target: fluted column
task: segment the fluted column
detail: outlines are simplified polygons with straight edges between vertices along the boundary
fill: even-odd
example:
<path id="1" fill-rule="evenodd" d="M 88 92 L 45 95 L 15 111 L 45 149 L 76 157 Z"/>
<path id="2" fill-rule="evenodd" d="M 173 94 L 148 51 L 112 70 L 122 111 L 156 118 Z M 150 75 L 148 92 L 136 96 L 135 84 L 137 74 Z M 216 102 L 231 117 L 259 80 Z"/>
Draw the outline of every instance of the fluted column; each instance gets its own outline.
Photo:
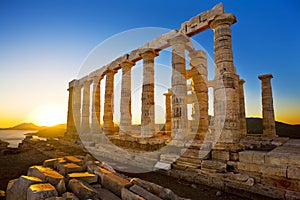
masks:
<path id="1" fill-rule="evenodd" d="M 172 122 L 171 123 L 172 116 L 171 103 L 171 99 L 172 93 L 170 89 L 167 91 L 169 92 L 164 94 L 164 95 L 166 98 L 165 104 L 166 108 L 165 107 L 166 111 L 165 116 L 166 117 L 165 126 L 165 132 L 169 133 L 171 132 L 171 128 Z"/>
<path id="2" fill-rule="evenodd" d="M 83 99 L 82 114 L 81 129 L 81 133 L 88 133 L 90 130 L 90 89 L 91 81 L 88 80 L 83 83 Z"/>
<path id="3" fill-rule="evenodd" d="M 242 135 L 246 135 L 247 133 L 246 118 L 245 111 L 245 107 L 244 90 L 244 86 L 243 86 L 245 82 L 246 81 L 242 79 L 240 80 L 239 81 L 239 93 L 240 103 L 239 101 L 240 105 L 240 130 L 242 134 Z"/>
<path id="4" fill-rule="evenodd" d="M 121 135 L 130 134 L 131 132 L 132 119 L 131 108 L 131 68 L 136 64 L 133 62 L 128 60 L 120 64 L 121 68 L 122 66 L 122 81 L 120 109 L 121 114 L 120 119 L 120 130 L 119 134 Z"/>
<path id="5" fill-rule="evenodd" d="M 114 76 L 117 71 L 112 69 L 110 69 L 108 68 L 105 73 L 106 77 L 105 94 L 104 106 L 103 123 L 103 128 L 104 132 L 108 134 L 112 134 L 114 131 L 113 113 L 114 111 L 113 103 L 114 101 L 113 97 L 114 93 Z"/>
<path id="6" fill-rule="evenodd" d="M 267 75 L 262 75 L 258 77 L 261 81 L 262 95 L 262 101 L 263 127 L 263 136 L 277 136 L 276 134 L 275 119 L 274 114 L 273 99 L 272 95 L 271 78 L 273 78 L 272 74 L 265 74 Z"/>
<path id="7" fill-rule="evenodd" d="M 74 88 L 73 103 L 73 114 L 75 125 L 78 134 L 80 132 L 81 128 L 81 90 L 82 86 L 78 83 L 80 82 L 76 80 Z"/>
<path id="8" fill-rule="evenodd" d="M 101 87 L 101 81 L 103 77 L 104 76 L 97 76 L 93 78 L 93 87 L 92 104 L 92 123 L 91 128 L 93 133 L 97 133 L 101 130 L 100 125 L 100 121 L 101 103 L 100 97 Z"/>
<path id="9" fill-rule="evenodd" d="M 142 99 L 142 104 L 141 125 L 141 136 L 144 137 L 150 137 L 154 135 L 155 133 L 155 112 L 154 91 L 154 58 L 159 55 L 158 54 L 155 50 L 151 49 L 145 49 L 139 54 L 142 56 L 143 60 L 143 78 Z"/>
<path id="10" fill-rule="evenodd" d="M 72 80 L 74 81 L 69 82 L 69 86 L 68 90 L 69 94 L 68 103 L 67 123 L 67 136 L 72 137 L 76 134 L 76 129 L 74 120 L 73 111 L 73 103 L 74 91 L 75 81 L 77 80 Z"/>
<path id="11" fill-rule="evenodd" d="M 180 35 L 168 41 L 172 48 L 172 138 L 177 139 L 184 139 L 187 134 L 188 123 L 187 112 L 187 105 L 186 101 L 187 93 L 186 74 L 185 51 L 185 44 L 190 41 L 186 36 Z"/>
<path id="12" fill-rule="evenodd" d="M 240 119 L 239 108 L 240 110 L 239 101 L 239 77 L 236 73 L 236 70 L 233 61 L 232 43 L 231 36 L 231 30 L 230 25 L 236 22 L 235 16 L 231 14 L 222 14 L 214 19 L 210 24 L 211 27 L 214 31 L 214 60 L 216 67 L 215 76 L 214 99 L 214 127 L 215 135 L 220 135 L 218 142 L 221 143 L 228 143 L 230 144 L 238 142 L 240 138 L 240 124 L 239 117 Z"/>
<path id="13" fill-rule="evenodd" d="M 204 139 L 206 134 L 207 134 L 209 121 L 208 116 L 208 88 L 207 84 L 208 80 L 207 58 L 206 54 L 203 50 L 200 50 L 192 52 L 189 55 L 190 59 L 190 63 L 192 82 L 193 89 L 197 99 L 197 102 L 194 103 L 194 118 L 196 121 L 196 127 L 192 128 L 196 130 L 197 134 L 196 133 L 197 138 L 202 140 Z"/>

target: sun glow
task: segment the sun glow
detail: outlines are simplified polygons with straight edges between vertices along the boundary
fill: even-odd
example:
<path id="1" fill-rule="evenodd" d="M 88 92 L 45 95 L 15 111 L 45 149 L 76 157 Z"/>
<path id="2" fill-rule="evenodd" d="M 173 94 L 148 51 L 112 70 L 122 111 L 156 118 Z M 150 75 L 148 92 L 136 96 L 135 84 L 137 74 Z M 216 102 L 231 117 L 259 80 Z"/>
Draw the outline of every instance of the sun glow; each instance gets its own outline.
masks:
<path id="1" fill-rule="evenodd" d="M 53 126 L 59 124 L 66 123 L 66 115 L 64 111 L 57 105 L 47 105 L 49 106 L 44 106 L 37 109 L 31 114 L 33 122 L 34 123 L 41 126 Z"/>

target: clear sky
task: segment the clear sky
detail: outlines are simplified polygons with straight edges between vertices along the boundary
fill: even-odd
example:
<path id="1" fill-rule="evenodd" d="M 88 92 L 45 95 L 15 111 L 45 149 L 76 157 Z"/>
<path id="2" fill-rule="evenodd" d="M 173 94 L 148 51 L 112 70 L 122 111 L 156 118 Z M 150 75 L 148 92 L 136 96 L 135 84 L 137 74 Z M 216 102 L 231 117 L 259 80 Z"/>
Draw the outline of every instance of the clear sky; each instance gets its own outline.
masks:
<path id="1" fill-rule="evenodd" d="M 119 1 L 69 0 L 27 0 L 0 0 L 0 7 L 0 127 L 10 126 L 23 122 L 32 122 L 40 124 L 46 124 L 42 121 L 53 114 L 58 122 L 65 122 L 66 120 L 68 94 L 67 90 L 68 82 L 76 77 L 85 58 L 97 45 L 113 35 L 135 28 L 150 27 L 160 27 L 170 29 L 179 29 L 181 23 L 221 2 L 223 3 L 226 12 L 235 14 L 238 20 L 232 27 L 234 60 L 237 71 L 241 78 L 245 79 L 246 113 L 248 117 L 261 117 L 260 82 L 256 76 L 267 73 L 272 73 L 274 77 L 272 81 L 276 120 L 296 124 L 300 124 L 300 30 L 299 22 L 300 14 L 300 0 L 274 0 L 270 1 L 248 0 L 239 1 L 233 0 L 216 1 L 212 0 L 154 0 L 150 1 L 136 0 Z M 213 56 L 213 33 L 211 29 L 193 37 Z"/>

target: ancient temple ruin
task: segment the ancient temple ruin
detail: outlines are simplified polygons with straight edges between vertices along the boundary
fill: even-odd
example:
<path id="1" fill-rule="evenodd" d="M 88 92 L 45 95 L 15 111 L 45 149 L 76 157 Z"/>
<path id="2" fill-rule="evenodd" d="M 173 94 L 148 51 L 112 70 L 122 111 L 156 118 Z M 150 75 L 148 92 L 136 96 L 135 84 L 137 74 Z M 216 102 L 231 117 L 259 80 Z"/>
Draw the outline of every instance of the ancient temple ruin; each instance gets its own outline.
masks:
<path id="1" fill-rule="evenodd" d="M 300 148 L 296 141 L 277 137 L 275 127 L 275 123 L 270 74 L 259 76 L 262 84 L 263 135 L 256 135 L 247 134 L 245 111 L 245 102 L 243 85 L 245 81 L 237 74 L 233 58 L 231 34 L 231 26 L 237 21 L 235 15 L 225 12 L 221 3 L 213 8 L 200 14 L 181 24 L 180 29 L 170 31 L 147 43 L 143 46 L 117 58 L 105 66 L 99 66 L 99 69 L 80 79 L 71 81 L 69 85 L 69 96 L 67 130 L 67 136 L 75 138 L 79 135 L 86 148 L 95 156 L 107 157 L 124 163 L 152 170 L 156 169 L 164 171 L 166 174 L 188 180 L 202 183 L 234 193 L 241 190 L 245 193 L 281 198 L 289 198 L 300 195 L 299 175 L 300 156 L 294 152 Z M 172 47 L 172 87 L 165 91 L 165 123 L 163 128 L 158 129 L 155 123 L 154 72 L 155 58 L 159 56 L 159 52 L 168 47 Z M 132 134 L 136 128 L 132 125 L 131 102 L 131 70 L 140 59 L 143 63 L 143 79 L 141 105 L 141 124 L 137 134 Z M 195 49 L 191 41 L 191 37 L 208 29 L 212 29 L 214 33 L 214 62 L 215 66 L 214 79 L 208 80 L 207 56 L 205 51 Z M 118 126 L 114 121 L 114 76 L 118 70 L 122 71 L 121 95 L 120 100 L 120 121 Z M 214 114 L 211 121 L 208 112 L 208 87 L 213 89 Z M 193 105 L 193 120 L 189 123 L 187 107 L 188 103 Z M 186 52 L 188 52 L 190 68 L 186 66 Z M 99 98 L 101 89 L 105 91 L 104 99 Z M 100 81 L 105 77 L 105 88 L 101 87 Z M 104 110 L 100 109 L 101 101 L 104 101 Z M 103 125 L 100 121 L 101 111 L 103 115 Z M 188 87 L 187 80 L 191 82 Z"/>

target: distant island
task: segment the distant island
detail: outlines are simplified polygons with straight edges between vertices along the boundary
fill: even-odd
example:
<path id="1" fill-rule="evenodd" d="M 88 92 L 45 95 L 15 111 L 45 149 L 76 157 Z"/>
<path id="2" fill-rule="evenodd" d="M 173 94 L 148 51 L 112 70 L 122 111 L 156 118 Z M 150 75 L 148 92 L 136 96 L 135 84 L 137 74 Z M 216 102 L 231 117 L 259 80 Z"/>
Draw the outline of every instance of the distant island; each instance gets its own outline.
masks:
<path id="1" fill-rule="evenodd" d="M 0 130 L 41 130 L 47 128 L 46 126 L 38 126 L 32 123 L 22 123 L 15 126 L 6 128 L 0 128 Z"/>

